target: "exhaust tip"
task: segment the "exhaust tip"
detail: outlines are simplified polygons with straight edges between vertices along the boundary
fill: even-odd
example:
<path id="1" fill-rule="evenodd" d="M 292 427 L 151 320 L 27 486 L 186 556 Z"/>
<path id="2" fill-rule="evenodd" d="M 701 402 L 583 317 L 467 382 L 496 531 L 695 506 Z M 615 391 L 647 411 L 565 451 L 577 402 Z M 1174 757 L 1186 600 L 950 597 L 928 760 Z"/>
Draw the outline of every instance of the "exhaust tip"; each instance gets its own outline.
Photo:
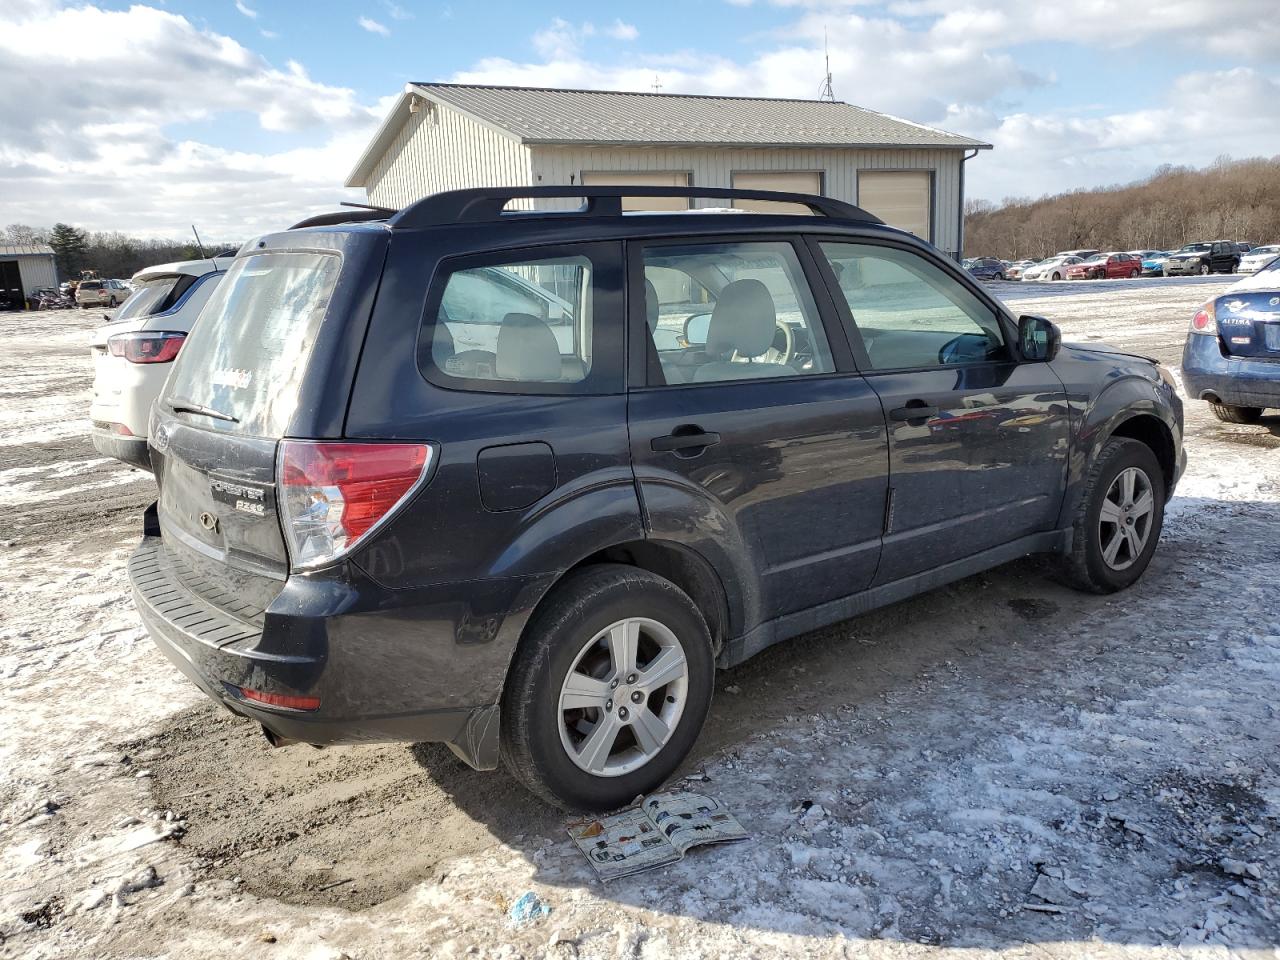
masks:
<path id="1" fill-rule="evenodd" d="M 265 726 L 261 724 L 261 730 L 268 744 L 273 748 L 279 748 L 291 745 L 299 742 L 298 740 L 280 736 Z"/>

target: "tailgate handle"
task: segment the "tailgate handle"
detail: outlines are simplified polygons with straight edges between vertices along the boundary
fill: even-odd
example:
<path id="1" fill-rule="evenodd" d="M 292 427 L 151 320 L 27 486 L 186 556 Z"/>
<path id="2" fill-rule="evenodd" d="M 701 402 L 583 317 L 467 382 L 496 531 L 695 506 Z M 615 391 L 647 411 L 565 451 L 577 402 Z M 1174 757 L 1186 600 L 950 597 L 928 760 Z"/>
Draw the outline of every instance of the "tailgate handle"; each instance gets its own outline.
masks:
<path id="1" fill-rule="evenodd" d="M 699 450 L 720 443 L 720 433 L 703 431 L 695 426 L 680 426 L 669 435 L 655 438 L 651 442 L 651 449 L 656 452 L 672 452 L 699 449 Z"/>

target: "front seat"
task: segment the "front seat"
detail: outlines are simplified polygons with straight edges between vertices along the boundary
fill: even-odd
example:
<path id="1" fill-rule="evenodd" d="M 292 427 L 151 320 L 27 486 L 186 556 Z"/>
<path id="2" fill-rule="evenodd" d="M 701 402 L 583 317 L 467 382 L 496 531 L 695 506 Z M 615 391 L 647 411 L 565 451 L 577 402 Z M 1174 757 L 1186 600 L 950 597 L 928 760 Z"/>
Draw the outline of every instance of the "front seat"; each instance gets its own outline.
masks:
<path id="1" fill-rule="evenodd" d="M 772 363 L 734 362 L 731 357 L 750 358 L 763 354 L 772 346 L 777 328 L 776 309 L 771 295 L 762 281 L 749 278 L 731 282 L 723 288 L 717 300 L 709 323 L 706 352 L 715 359 L 698 367 L 693 378 L 695 382 L 788 376 L 798 372 L 788 365 Z"/>
<path id="2" fill-rule="evenodd" d="M 555 335 L 546 323 L 534 315 L 522 313 L 507 313 L 504 318 L 496 341 L 496 375 L 497 379 L 536 382 L 559 382 L 562 378 L 562 363 L 558 344 Z"/>

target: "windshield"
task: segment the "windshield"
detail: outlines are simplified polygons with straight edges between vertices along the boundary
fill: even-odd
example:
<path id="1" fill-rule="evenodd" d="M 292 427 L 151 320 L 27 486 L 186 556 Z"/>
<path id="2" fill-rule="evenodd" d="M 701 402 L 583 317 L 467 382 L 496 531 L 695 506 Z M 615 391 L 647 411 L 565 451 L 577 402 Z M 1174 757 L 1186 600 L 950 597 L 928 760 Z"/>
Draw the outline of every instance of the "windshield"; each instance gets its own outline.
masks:
<path id="1" fill-rule="evenodd" d="M 291 419 L 311 348 L 328 305 L 342 263 L 337 254 L 309 253 L 265 253 L 236 259 L 201 313 L 201 318 L 180 353 L 166 391 L 169 403 L 204 407 L 233 419 L 200 419 L 203 425 L 257 436 L 282 437 Z"/>
<path id="2" fill-rule="evenodd" d="M 1280 246 L 1274 245 L 1267 245 L 1269 246 L 1257 247 L 1250 249 L 1250 256 L 1268 256 L 1280 253 Z"/>
<path id="3" fill-rule="evenodd" d="M 118 321 L 157 314 L 172 308 L 180 297 L 193 285 L 197 278 L 186 274 L 175 274 L 141 281 L 133 294 L 121 307 L 114 319 Z"/>
<path id="4" fill-rule="evenodd" d="M 1210 243 L 1195 243 L 1186 245 L 1178 252 L 1200 252 L 1210 249 Z"/>
<path id="5" fill-rule="evenodd" d="M 1090 258 L 1084 263 L 1103 263 L 1108 259 L 1106 255 L 1096 255 Z"/>

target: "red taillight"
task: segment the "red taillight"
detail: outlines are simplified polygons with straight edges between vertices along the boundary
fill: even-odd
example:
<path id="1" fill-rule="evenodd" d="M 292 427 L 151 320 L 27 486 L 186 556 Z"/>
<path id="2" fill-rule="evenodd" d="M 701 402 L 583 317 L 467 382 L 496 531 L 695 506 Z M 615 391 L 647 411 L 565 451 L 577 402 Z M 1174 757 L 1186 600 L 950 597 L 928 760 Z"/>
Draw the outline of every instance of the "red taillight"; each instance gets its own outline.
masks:
<path id="1" fill-rule="evenodd" d="M 428 470 L 433 448 L 422 443 L 337 443 L 290 441 L 281 441 L 279 479 L 283 526 L 287 535 L 295 568 L 321 566 L 348 552 L 413 491 Z"/>
<path id="2" fill-rule="evenodd" d="M 128 437 L 134 436 L 133 432 L 123 423 L 112 423 L 112 430 L 115 434 Z"/>
<path id="3" fill-rule="evenodd" d="M 320 698 L 288 695 L 258 691 L 243 687 L 235 688 L 244 699 L 272 707 L 304 711 L 313 711 L 318 709 L 321 703 Z"/>
<path id="4" fill-rule="evenodd" d="M 106 344 L 111 355 L 124 358 L 133 363 L 159 363 L 170 362 L 176 358 L 186 337 L 186 333 L 176 332 L 134 332 L 119 334 L 109 337 Z"/>
<path id="5" fill-rule="evenodd" d="M 1190 329 L 1192 333 L 1212 335 L 1217 334 L 1214 304 L 1211 300 L 1204 305 L 1192 316 Z"/>

